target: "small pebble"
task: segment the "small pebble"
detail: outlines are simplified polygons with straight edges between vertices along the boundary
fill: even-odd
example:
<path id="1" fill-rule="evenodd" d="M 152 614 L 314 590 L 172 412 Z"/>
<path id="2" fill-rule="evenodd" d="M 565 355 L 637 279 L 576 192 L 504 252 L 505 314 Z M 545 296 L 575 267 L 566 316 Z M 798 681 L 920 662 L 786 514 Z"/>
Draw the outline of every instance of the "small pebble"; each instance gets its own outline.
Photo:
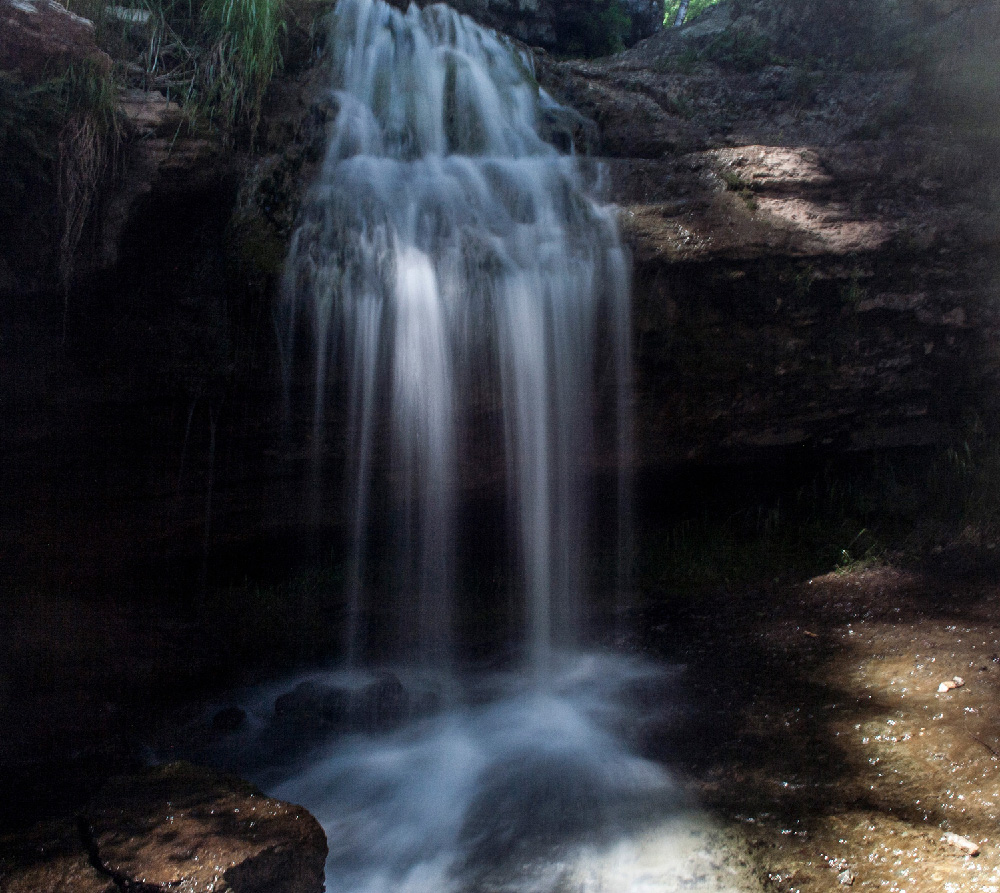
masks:
<path id="1" fill-rule="evenodd" d="M 855 875 L 850 870 L 846 869 L 838 874 L 838 880 L 841 885 L 848 886 L 853 886 L 855 879 Z"/>
<path id="2" fill-rule="evenodd" d="M 956 676 L 951 679 L 941 682 L 937 690 L 940 694 L 964 686 L 964 678 Z"/>
<path id="3" fill-rule="evenodd" d="M 979 854 L 980 850 L 979 845 L 968 839 L 952 832 L 946 832 L 943 837 L 942 841 L 962 850 L 971 856 L 975 856 Z"/>

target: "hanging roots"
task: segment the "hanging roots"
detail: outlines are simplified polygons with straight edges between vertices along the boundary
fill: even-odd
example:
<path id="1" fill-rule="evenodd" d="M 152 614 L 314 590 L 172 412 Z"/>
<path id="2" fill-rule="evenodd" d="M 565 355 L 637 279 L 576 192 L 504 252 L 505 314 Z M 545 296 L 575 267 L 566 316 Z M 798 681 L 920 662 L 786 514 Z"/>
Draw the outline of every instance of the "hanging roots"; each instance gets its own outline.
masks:
<path id="1" fill-rule="evenodd" d="M 58 259 L 59 277 L 64 296 L 67 300 L 73 273 L 76 252 L 96 198 L 99 186 L 108 168 L 109 154 L 107 142 L 93 115 L 83 112 L 71 116 L 60 133 L 58 149 L 58 205 L 62 213 L 62 222 Z"/>

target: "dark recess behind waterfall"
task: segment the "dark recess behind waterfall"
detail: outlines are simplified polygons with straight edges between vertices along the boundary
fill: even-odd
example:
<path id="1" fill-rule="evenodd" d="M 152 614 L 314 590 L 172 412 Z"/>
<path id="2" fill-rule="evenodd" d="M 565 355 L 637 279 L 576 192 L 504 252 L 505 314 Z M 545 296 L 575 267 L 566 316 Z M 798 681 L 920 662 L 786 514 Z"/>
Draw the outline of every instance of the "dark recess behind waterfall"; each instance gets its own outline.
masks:
<path id="1" fill-rule="evenodd" d="M 326 436 L 319 512 L 310 512 L 307 484 L 311 430 L 311 397 L 296 399 L 286 421 L 274 311 L 277 281 L 247 280 L 233 262 L 226 236 L 235 189 L 224 180 L 206 194 L 157 197 L 146 204 L 126 239 L 117 269 L 70 296 L 65 344 L 62 339 L 62 297 L 51 294 L 3 307 L 8 343 L 0 394 L 5 419 L 3 481 L 0 490 L 0 550 L 6 586 L 99 596 L 115 593 L 142 599 L 154 592 L 194 601 L 205 586 L 278 581 L 310 564 L 341 561 L 345 536 L 343 418 L 331 417 Z M 834 458 L 845 467 L 865 461 L 863 456 L 809 443 L 752 450 L 699 443 L 698 460 L 689 462 L 685 431 L 670 430 L 667 442 L 650 442 L 645 418 L 637 419 L 639 515 L 683 517 L 713 493 L 765 500 L 815 474 Z M 463 549 L 469 561 L 500 562 L 502 458 L 492 437 L 470 436 L 484 462 L 468 461 Z M 615 470 L 606 450 L 594 460 L 595 516 L 608 517 Z M 657 351 L 645 351 L 637 380 L 653 377 L 660 392 L 684 385 L 685 372 L 662 367 Z M 312 372 L 308 348 L 298 350 L 293 393 L 312 394 Z M 712 271 L 686 270 L 685 288 L 697 290 L 697 278 Z"/>
<path id="2" fill-rule="evenodd" d="M 62 297 L 49 294 L 19 305 L 5 303 L 3 326 L 10 335 L 0 393 L 5 419 L 3 477 L 0 499 L 0 552 L 6 585 L 90 596 L 160 592 L 195 599 L 200 586 L 278 581 L 312 563 L 339 559 L 344 546 L 343 419 L 330 420 L 321 507 L 317 520 L 310 520 L 306 493 L 311 399 L 295 400 L 288 425 L 283 411 L 279 352 L 273 314 L 274 280 L 264 290 L 241 279 L 227 252 L 226 229 L 234 191 L 224 182 L 212 193 L 149 202 L 124 244 L 118 269 L 70 297 L 66 342 L 62 342 Z M 809 444 L 749 452 L 721 450 L 693 464 L 684 459 L 683 443 L 661 448 L 644 441 L 643 418 L 638 419 L 638 513 L 661 519 L 684 516 L 713 493 L 765 499 L 800 483 L 837 455 Z M 483 519 L 499 517 L 503 485 L 495 450 L 490 467 L 466 488 L 466 554 L 497 562 L 503 524 Z M 612 502 L 614 470 L 603 457 L 594 470 L 595 515 Z M 299 351 L 296 388 L 311 394 L 309 351 Z M 860 455 L 840 459 L 845 466 L 864 461 Z"/>

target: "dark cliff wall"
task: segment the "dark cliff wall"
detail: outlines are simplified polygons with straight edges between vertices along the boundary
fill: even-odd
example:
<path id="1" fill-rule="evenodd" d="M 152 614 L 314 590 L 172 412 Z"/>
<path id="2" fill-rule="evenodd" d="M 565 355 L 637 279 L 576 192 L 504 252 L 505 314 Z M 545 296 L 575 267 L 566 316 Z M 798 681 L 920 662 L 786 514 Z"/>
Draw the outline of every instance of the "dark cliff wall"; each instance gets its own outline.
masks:
<path id="1" fill-rule="evenodd" d="M 664 10 L 662 0 L 455 0 L 450 5 L 458 11 L 470 16 L 488 27 L 501 31 L 529 45 L 564 55 L 604 55 L 630 45 L 655 33 L 663 27 Z M 405 8 L 409 5 L 409 0 L 392 0 L 394 5 Z M 431 0 L 417 0 L 420 6 L 428 5 Z"/>
<path id="2" fill-rule="evenodd" d="M 895 6 L 868 5 L 842 29 L 826 4 L 737 0 L 722 4 L 683 29 L 668 31 L 613 60 L 543 65 L 542 83 L 599 124 L 602 154 L 610 159 L 611 197 L 622 205 L 622 225 L 634 249 L 639 439 L 647 468 L 688 461 L 751 461 L 770 449 L 835 452 L 949 443 L 976 417 L 996 428 L 998 273 L 1000 269 L 1000 209 L 992 172 L 1000 153 L 996 132 L 998 72 L 976 50 L 996 28 L 996 10 L 984 3 Z"/>
<path id="3" fill-rule="evenodd" d="M 598 124 L 596 152 L 609 160 L 609 196 L 619 204 L 635 267 L 635 342 L 639 455 L 644 468 L 667 468 L 689 462 L 750 461 L 778 450 L 834 452 L 946 443 L 974 416 L 995 417 L 998 230 L 994 187 L 995 131 L 977 129 L 994 94 L 962 90 L 962 78 L 994 76 L 968 67 L 990 6 L 972 3 L 914 18 L 893 38 L 901 48 L 880 67 L 841 46 L 834 62 L 792 53 L 814 34 L 797 21 L 794 41 L 778 13 L 789 5 L 761 1 L 721 5 L 685 29 L 662 33 L 623 55 L 598 62 L 542 62 L 541 81 Z M 154 95 L 133 96 L 124 105 L 136 136 L 94 242 L 106 268 L 70 294 L 10 285 L 3 298 L 3 495 L 0 545 L 10 577 L 99 590 L 109 580 L 182 565 L 188 582 L 225 571 L 226 555 L 246 557 L 264 540 L 301 553 L 309 524 L 303 496 L 307 419 L 284 416 L 273 302 L 299 195 L 321 155 L 326 123 L 335 112 L 323 89 L 315 36 L 323 31 L 304 19 L 286 73 L 271 90 L 253 156 L 225 152 L 209 133 L 177 133 L 178 108 Z M 926 40 L 945 48 L 931 66 L 914 60 L 905 47 Z M 337 524 L 339 475 L 333 473 L 323 512 Z M 338 430 L 330 433 L 328 468 L 340 469 Z"/>

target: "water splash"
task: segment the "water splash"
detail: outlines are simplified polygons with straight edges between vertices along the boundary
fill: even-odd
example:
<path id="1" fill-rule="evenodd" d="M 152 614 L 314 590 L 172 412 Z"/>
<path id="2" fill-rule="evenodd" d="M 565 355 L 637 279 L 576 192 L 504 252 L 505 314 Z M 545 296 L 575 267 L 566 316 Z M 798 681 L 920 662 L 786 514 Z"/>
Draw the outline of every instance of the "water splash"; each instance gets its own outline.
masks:
<path id="1" fill-rule="evenodd" d="M 761 893 L 744 846 L 688 803 L 668 769 L 636 752 L 635 743 L 656 729 L 660 735 L 677 733 L 685 720 L 677 695 L 679 671 L 620 656 L 593 653 L 557 656 L 544 688 L 524 673 L 466 674 L 458 692 L 454 674 L 416 669 L 320 672 L 247 693 L 239 700 L 247 716 L 240 733 L 219 738 L 208 760 L 251 777 L 275 796 L 304 805 L 324 825 L 330 848 L 326 871 L 327 889 L 339 893 L 738 893 Z M 208 709 L 204 721 L 210 724 L 217 705 Z"/>
<path id="2" fill-rule="evenodd" d="M 363 656 L 370 570 L 373 480 L 387 467 L 394 495 L 392 524 L 379 524 L 396 546 L 392 588 L 404 608 L 397 612 L 401 641 L 414 629 L 417 653 L 427 664 L 449 662 L 455 613 L 457 516 L 463 466 L 477 461 L 465 453 L 473 415 L 490 417 L 504 461 L 516 572 L 512 589 L 524 595 L 527 650 L 536 669 L 551 665 L 553 650 L 579 641 L 589 507 L 587 467 L 598 447 L 595 389 L 600 365 L 611 368 L 617 434 L 605 438 L 626 462 L 630 439 L 628 265 L 612 211 L 589 198 L 576 158 L 562 156 L 539 136 L 540 125 L 558 108 L 534 80 L 530 58 L 500 37 L 441 5 L 402 12 L 378 0 L 340 0 L 333 14 L 330 38 L 333 97 L 338 108 L 323 168 L 301 211 L 288 262 L 284 289 L 291 333 L 304 315 L 311 327 L 314 359 L 314 482 L 318 484 L 332 368 L 341 370 L 346 382 L 353 543 L 348 578 L 350 609 L 348 653 L 355 661 Z M 621 486 L 615 511 L 622 521 L 620 541 L 627 539 L 627 486 Z"/>
<path id="3" fill-rule="evenodd" d="M 467 704 L 407 725 L 393 735 L 347 737 L 311 759 L 307 769 L 275 789 L 276 796 L 307 804 L 327 830 L 331 851 L 327 867 L 327 888 L 352 893 L 445 893 L 469 890 L 562 890 L 571 866 L 619 844 L 628 833 L 652 826 L 677 813 L 681 799 L 672 780 L 660 766 L 629 753 L 619 727 L 629 717 L 626 689 L 650 668 L 625 661 L 591 656 L 560 663 L 544 691 L 515 676 L 479 681 L 487 693 L 484 703 Z"/>

